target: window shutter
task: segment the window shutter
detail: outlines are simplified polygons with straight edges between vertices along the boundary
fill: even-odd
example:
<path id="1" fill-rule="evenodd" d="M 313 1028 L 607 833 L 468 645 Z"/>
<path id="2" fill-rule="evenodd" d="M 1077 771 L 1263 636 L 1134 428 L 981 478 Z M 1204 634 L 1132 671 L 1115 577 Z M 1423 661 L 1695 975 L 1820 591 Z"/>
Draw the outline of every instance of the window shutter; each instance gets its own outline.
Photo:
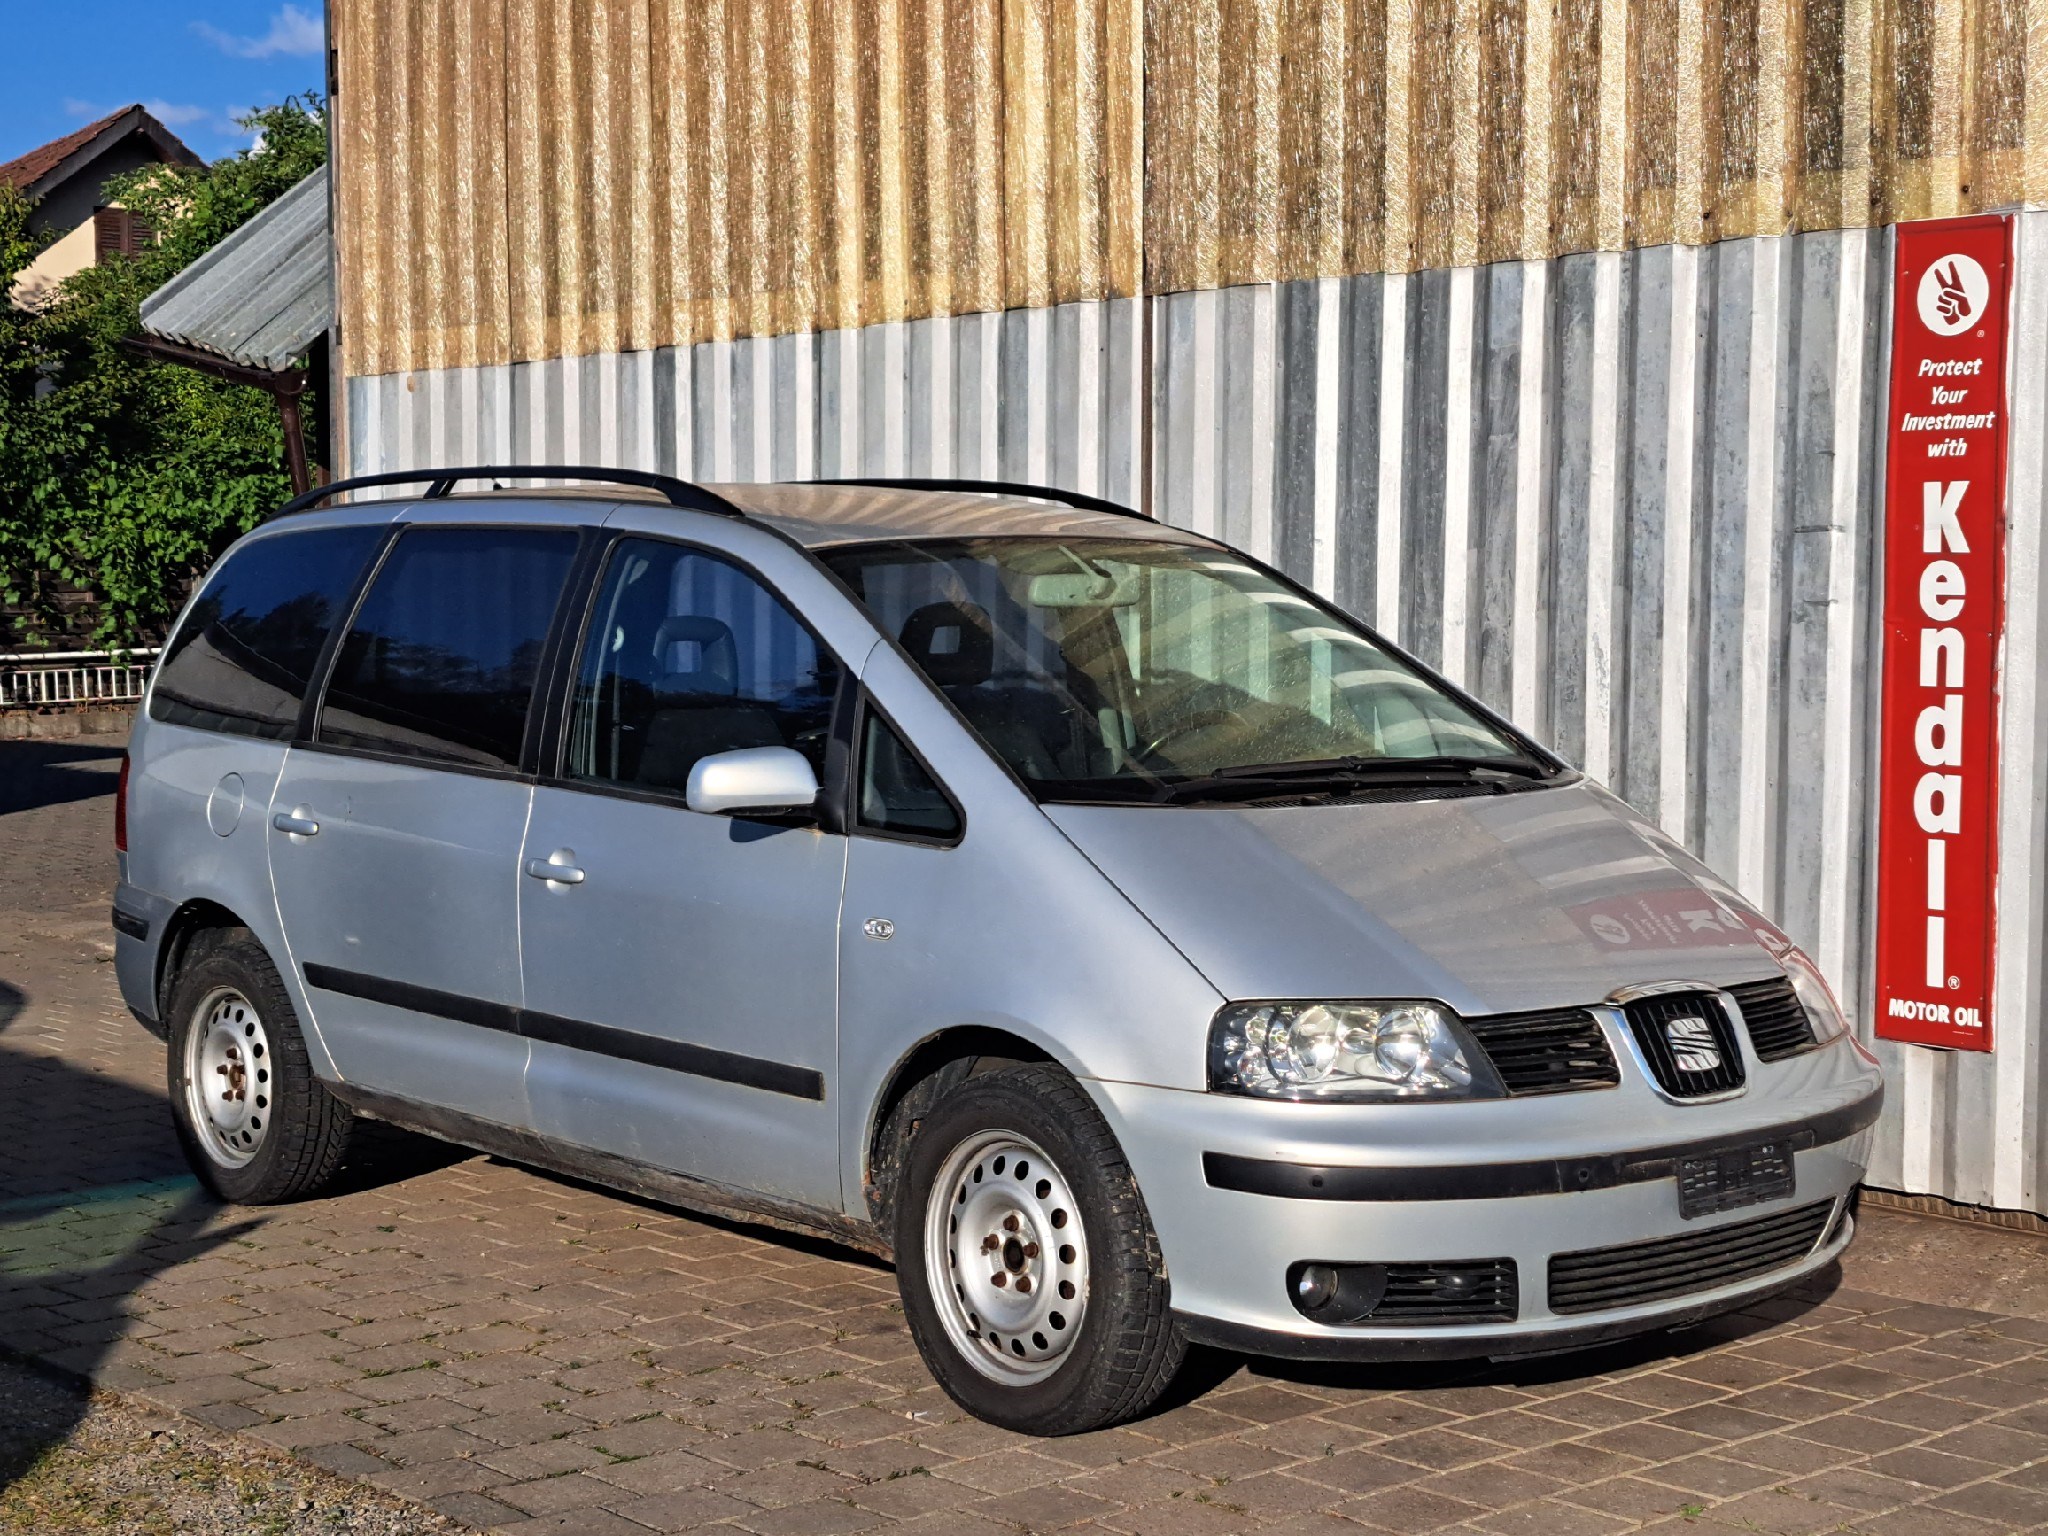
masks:
<path id="1" fill-rule="evenodd" d="M 108 206 L 94 211 L 96 264 L 105 265 L 110 255 L 135 256 L 154 243 L 154 231 L 131 212 L 118 207 Z"/>
<path id="2" fill-rule="evenodd" d="M 104 207 L 94 210 L 95 264 L 106 265 L 110 255 L 123 253 L 127 227 L 127 214 L 123 209 Z"/>

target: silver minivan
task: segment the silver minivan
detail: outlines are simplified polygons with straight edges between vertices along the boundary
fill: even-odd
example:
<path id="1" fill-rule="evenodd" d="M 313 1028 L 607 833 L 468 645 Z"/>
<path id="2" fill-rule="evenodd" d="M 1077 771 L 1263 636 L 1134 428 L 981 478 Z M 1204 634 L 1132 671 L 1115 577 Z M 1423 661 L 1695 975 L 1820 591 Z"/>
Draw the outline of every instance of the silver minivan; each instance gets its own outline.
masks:
<path id="1" fill-rule="evenodd" d="M 1845 1247 L 1882 1081 L 1811 961 L 1739 894 L 1614 797 L 1342 611 L 1228 546 L 1065 492 L 956 482 L 716 486 L 614 470 L 502 469 L 368 477 L 303 499 L 231 548 L 182 615 L 152 679 L 124 770 L 116 961 L 127 1003 L 166 1038 L 171 1101 L 194 1167 L 224 1199 L 255 1204 L 311 1195 L 336 1171 L 362 1115 L 708 1212 L 813 1231 L 895 1259 L 908 1324 L 936 1380 L 973 1414 L 1034 1434 L 1075 1433 L 1142 1413 L 1196 1343 L 1305 1360 L 1514 1357 L 1696 1322 L 1802 1281 Z"/>

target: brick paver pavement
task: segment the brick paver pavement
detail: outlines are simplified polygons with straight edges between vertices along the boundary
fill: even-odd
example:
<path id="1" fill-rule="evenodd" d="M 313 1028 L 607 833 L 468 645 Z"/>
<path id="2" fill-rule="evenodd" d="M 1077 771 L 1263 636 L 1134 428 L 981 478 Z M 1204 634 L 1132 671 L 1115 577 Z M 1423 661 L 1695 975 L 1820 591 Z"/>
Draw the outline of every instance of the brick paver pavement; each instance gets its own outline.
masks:
<path id="1" fill-rule="evenodd" d="M 905 1530 L 959 1535 L 1064 1529 L 1145 1533 L 1424 1531 L 1552 1536 L 1687 1529 L 1906 1536 L 2034 1529 L 2048 1523 L 2048 1239 L 1874 1211 L 1844 1274 L 1719 1324 L 1619 1348 L 1500 1368 L 1308 1368 L 1204 1359 L 1168 1410 L 1123 1430 L 1038 1443 L 965 1419 L 931 1384 L 903 1329 L 889 1272 L 835 1247 L 709 1221 L 387 1131 L 371 1136 L 335 1195 L 287 1209 L 223 1209 L 202 1196 L 178 1159 L 162 1094 L 161 1049 L 119 1007 L 104 940 L 108 748 L 0 743 L 0 1023 L 0 1343 L 418 1500 L 475 1526 L 627 1536 L 721 1525 L 772 1536 Z"/>

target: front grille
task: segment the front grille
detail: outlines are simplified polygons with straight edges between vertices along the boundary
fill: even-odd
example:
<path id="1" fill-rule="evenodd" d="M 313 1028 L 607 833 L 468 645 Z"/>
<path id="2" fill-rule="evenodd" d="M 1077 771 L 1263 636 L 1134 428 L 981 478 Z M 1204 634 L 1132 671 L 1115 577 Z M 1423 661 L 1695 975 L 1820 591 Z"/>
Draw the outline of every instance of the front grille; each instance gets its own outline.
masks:
<path id="1" fill-rule="evenodd" d="M 1727 989 L 1737 1002 L 1757 1056 L 1764 1062 L 1781 1062 L 1817 1044 L 1812 1022 L 1789 980 L 1779 979 L 1734 985 Z"/>
<path id="2" fill-rule="evenodd" d="M 1659 1085 L 1673 1098 L 1700 1098 L 1740 1088 L 1745 1080 L 1742 1058 L 1727 1013 L 1716 996 L 1705 992 L 1673 992 L 1638 998 L 1623 1005 L 1624 1014 L 1645 1060 Z"/>
<path id="3" fill-rule="evenodd" d="M 1466 1019 L 1466 1024 L 1494 1064 L 1510 1096 L 1528 1096 L 1615 1086 L 1620 1074 L 1606 1039 L 1592 1013 L 1574 1008 Z"/>
<path id="4" fill-rule="evenodd" d="M 1834 1212 L 1834 1202 L 1830 1201 L 1688 1234 L 1552 1256 L 1549 1266 L 1549 1306 L 1555 1314 L 1577 1314 L 1637 1305 L 1711 1290 L 1793 1265 L 1811 1253 Z"/>

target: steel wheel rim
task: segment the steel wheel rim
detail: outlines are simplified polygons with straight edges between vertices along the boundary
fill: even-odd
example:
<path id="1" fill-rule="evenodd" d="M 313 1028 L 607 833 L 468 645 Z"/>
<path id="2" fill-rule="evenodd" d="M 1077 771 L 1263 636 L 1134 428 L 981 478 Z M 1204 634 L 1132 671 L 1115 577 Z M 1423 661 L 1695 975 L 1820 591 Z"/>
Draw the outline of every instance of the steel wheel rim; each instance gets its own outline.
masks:
<path id="1" fill-rule="evenodd" d="M 950 1342 L 981 1374 L 1008 1386 L 1042 1380 L 1058 1369 L 1080 1335 L 1089 1297 L 1087 1240 L 1077 1201 L 1056 1164 L 1034 1142 L 1009 1131 L 989 1131 L 968 1138 L 951 1152 L 932 1187 L 925 1223 L 925 1259 L 929 1288 Z"/>
<path id="2" fill-rule="evenodd" d="M 185 1052 L 185 1090 L 189 1120 L 212 1160 L 226 1167 L 243 1167 L 258 1154 L 268 1133 L 274 1091 L 272 1050 L 260 1014 L 244 995 L 230 988 L 217 988 L 196 1006 Z"/>

